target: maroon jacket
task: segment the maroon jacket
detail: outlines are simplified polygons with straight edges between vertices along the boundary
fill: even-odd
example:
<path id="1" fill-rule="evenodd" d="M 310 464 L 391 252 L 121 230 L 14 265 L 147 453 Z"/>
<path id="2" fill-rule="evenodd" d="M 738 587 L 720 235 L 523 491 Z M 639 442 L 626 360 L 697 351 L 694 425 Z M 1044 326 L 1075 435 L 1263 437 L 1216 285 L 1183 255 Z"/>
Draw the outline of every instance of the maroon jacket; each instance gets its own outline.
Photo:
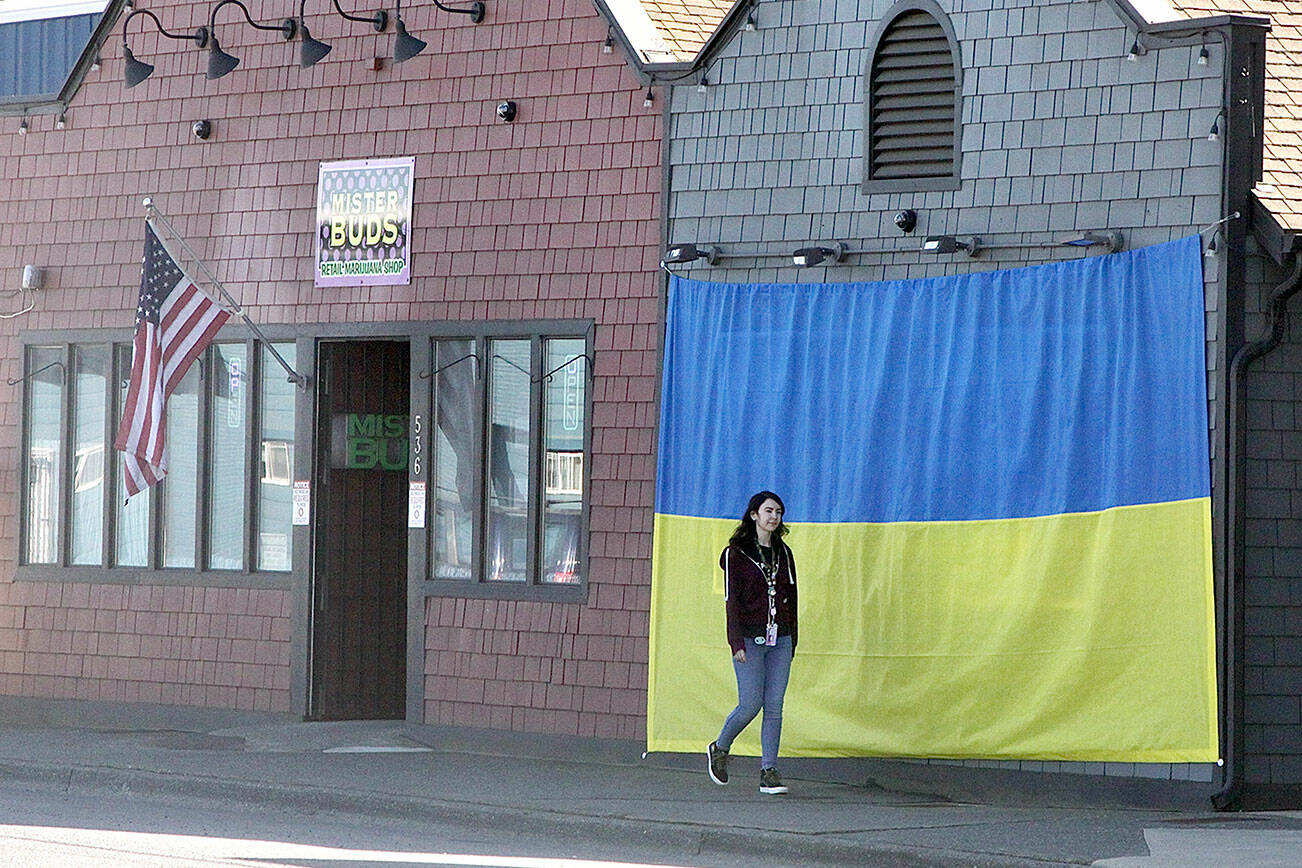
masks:
<path id="1" fill-rule="evenodd" d="M 745 550 L 730 544 L 720 555 L 720 566 L 725 572 L 725 593 L 727 633 L 729 644 L 734 654 L 752 642 L 755 637 L 764 635 L 768 617 L 767 584 L 760 565 L 760 553 L 756 550 Z M 797 601 L 796 566 L 791 549 L 779 540 L 775 540 L 775 550 L 778 563 L 776 582 L 776 617 L 779 635 L 791 635 L 793 654 L 797 642 Z"/>

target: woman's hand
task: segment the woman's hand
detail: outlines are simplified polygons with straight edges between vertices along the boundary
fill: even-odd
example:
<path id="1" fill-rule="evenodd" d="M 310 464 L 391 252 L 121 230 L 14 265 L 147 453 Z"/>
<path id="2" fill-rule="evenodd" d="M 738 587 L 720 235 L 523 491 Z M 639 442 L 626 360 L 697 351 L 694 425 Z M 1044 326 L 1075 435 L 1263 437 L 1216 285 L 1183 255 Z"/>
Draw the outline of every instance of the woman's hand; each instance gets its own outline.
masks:
<path id="1" fill-rule="evenodd" d="M 746 663 L 746 652 L 744 647 L 736 652 L 733 656 L 734 661 L 741 663 Z"/>

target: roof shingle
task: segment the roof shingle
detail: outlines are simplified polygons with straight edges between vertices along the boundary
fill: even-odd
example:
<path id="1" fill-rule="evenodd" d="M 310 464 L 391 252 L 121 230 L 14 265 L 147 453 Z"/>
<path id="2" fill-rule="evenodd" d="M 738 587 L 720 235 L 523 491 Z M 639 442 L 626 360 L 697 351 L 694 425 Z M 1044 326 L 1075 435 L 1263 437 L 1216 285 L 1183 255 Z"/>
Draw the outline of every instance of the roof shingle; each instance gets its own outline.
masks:
<path id="1" fill-rule="evenodd" d="M 1235 14 L 1269 17 L 1271 26 L 1267 41 L 1263 152 L 1263 177 L 1255 191 L 1257 198 L 1287 231 L 1302 231 L 1302 102 L 1297 95 L 1302 94 L 1302 4 L 1293 0 L 1173 0 L 1173 6 L 1190 18 L 1218 15 Z"/>
<path id="2" fill-rule="evenodd" d="M 737 0 L 640 0 L 652 23 L 672 50 L 677 60 L 688 61 L 694 59 Z"/>

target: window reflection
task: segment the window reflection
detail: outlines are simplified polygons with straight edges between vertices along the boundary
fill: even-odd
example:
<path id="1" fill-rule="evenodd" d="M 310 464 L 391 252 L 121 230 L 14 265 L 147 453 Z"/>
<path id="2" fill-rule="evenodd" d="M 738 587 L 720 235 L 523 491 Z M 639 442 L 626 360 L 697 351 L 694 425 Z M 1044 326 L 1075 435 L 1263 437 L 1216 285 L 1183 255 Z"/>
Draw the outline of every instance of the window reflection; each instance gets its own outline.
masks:
<path id="1" fill-rule="evenodd" d="M 543 364 L 550 376 L 544 381 L 544 412 L 543 525 L 541 566 L 541 581 L 553 583 L 573 583 L 579 581 L 579 551 L 584 484 L 584 443 L 586 396 L 586 362 L 584 341 L 579 338 L 546 341 Z"/>
<path id="2" fill-rule="evenodd" d="M 474 577 L 473 536 L 476 485 L 475 428 L 478 383 L 473 340 L 436 342 L 434 357 L 437 373 L 435 385 L 436 424 L 433 475 L 434 502 L 432 576 L 438 579 L 468 580 Z"/>
<path id="3" fill-rule="evenodd" d="M 167 401 L 166 436 L 166 449 L 168 460 L 167 474 L 161 485 L 163 533 L 163 567 L 194 567 L 196 563 L 196 549 L 200 392 L 201 386 L 200 361 L 192 364 Z"/>
<path id="4" fill-rule="evenodd" d="M 32 347 L 28 355 L 27 473 L 26 551 L 25 555 L 27 563 L 55 563 L 57 559 L 59 508 L 63 446 L 62 437 L 62 412 L 64 397 L 64 370 L 62 349 L 55 347 Z"/>
<path id="5" fill-rule="evenodd" d="M 125 489 L 125 470 L 121 453 L 113 450 L 116 482 L 115 497 L 117 514 L 115 523 L 116 535 L 114 549 L 114 560 L 117 565 L 141 567 L 146 566 L 148 557 L 148 534 L 150 501 L 153 489 L 142 492 L 127 500 L 124 495 Z M 121 409 L 125 401 L 130 376 L 132 347 L 128 345 L 118 346 L 116 353 L 116 363 L 118 387 L 118 411 L 115 423 L 121 416 Z"/>
<path id="6" fill-rule="evenodd" d="M 488 516 L 487 577 L 489 581 L 525 582 L 527 578 L 530 417 L 530 340 L 495 340 L 490 342 L 490 358 L 488 458 Z"/>
<path id="7" fill-rule="evenodd" d="M 104 475 L 107 384 L 110 362 L 108 346 L 77 347 L 74 354 L 75 374 L 74 438 L 75 445 L 69 527 L 70 531 L 70 560 L 74 565 L 98 565 L 103 558 Z"/>
<path id="8" fill-rule="evenodd" d="M 259 426 L 261 434 L 257 513 L 258 527 L 257 550 L 257 567 L 263 570 L 286 571 L 292 569 L 292 482 L 296 385 L 288 381 L 284 370 L 267 347 L 263 347 L 261 359 L 261 404 Z M 294 343 L 278 343 L 274 346 L 290 367 L 296 365 L 296 352 Z"/>
<path id="9" fill-rule="evenodd" d="M 246 395 L 248 380 L 247 358 L 244 343 L 214 344 L 211 392 L 209 479 L 209 550 L 208 567 L 214 569 L 240 569 L 244 568 L 245 500 L 246 461 L 245 457 Z"/>

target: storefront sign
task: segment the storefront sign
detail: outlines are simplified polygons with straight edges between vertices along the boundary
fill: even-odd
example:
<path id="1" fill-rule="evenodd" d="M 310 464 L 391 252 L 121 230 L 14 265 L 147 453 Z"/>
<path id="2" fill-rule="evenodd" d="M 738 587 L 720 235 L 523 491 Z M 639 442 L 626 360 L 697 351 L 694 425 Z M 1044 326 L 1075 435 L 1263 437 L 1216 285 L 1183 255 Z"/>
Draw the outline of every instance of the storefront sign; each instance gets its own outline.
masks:
<path id="1" fill-rule="evenodd" d="M 335 415 L 332 419 L 330 466 L 339 469 L 362 470 L 374 469 L 391 470 L 405 470 L 408 466 L 407 414 L 352 413 Z"/>
<path id="2" fill-rule="evenodd" d="M 414 176 L 414 157 L 320 163 L 317 198 L 317 223 L 315 269 L 315 285 L 319 287 L 410 284 L 412 196 Z"/>

